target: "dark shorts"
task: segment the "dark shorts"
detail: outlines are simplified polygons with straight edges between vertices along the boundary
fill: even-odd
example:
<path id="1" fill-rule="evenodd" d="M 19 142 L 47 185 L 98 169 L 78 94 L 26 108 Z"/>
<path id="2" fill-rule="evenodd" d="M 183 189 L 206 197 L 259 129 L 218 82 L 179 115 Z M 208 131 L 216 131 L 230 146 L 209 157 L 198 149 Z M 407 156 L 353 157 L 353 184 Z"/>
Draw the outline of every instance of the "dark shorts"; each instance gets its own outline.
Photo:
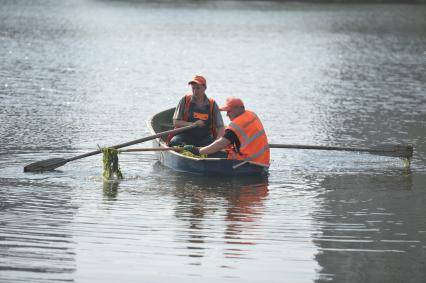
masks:
<path id="1" fill-rule="evenodd" d="M 215 139 L 211 136 L 206 137 L 202 139 L 191 136 L 184 133 L 176 135 L 170 140 L 169 146 L 188 145 L 193 145 L 198 147 L 205 146 L 211 144 L 214 140 Z"/>

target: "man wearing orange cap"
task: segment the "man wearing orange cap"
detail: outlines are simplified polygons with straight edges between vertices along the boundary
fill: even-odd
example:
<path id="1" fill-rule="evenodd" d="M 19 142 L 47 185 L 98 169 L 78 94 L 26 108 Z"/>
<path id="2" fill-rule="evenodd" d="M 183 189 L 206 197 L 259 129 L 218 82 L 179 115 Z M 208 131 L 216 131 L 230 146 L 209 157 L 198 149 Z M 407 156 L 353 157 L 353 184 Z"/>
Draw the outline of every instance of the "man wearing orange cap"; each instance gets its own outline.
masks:
<path id="1" fill-rule="evenodd" d="M 170 142 L 169 143 L 170 146 L 183 145 L 205 146 L 211 143 L 217 138 L 222 136 L 224 132 L 224 125 L 222 117 L 217 104 L 213 99 L 206 96 L 205 91 L 207 87 L 205 78 L 200 75 L 196 75 L 188 83 L 192 88 L 192 94 L 188 94 L 182 97 L 175 111 L 173 118 L 173 123 L 176 128 L 187 126 L 195 123 L 198 127 L 185 132 L 181 133 L 169 138 Z"/>
<path id="2" fill-rule="evenodd" d="M 253 162 L 269 166 L 270 162 L 270 156 L 269 145 L 267 137 L 261 121 L 254 112 L 245 109 L 243 101 L 236 97 L 231 96 L 226 99 L 226 104 L 219 109 L 226 112 L 231 121 L 231 122 L 227 127 L 223 136 L 209 145 L 199 148 L 192 146 L 185 146 L 184 149 L 198 155 L 203 154 L 213 154 L 225 148 L 228 152 L 228 159 L 233 159 Z"/>

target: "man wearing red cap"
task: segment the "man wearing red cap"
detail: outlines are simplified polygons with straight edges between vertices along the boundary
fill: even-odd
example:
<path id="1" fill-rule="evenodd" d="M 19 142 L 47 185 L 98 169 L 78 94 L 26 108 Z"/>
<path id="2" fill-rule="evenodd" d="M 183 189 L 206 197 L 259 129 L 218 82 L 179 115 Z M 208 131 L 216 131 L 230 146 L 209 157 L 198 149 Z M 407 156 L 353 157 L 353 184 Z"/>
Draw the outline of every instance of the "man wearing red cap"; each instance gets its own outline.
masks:
<path id="1" fill-rule="evenodd" d="M 225 148 L 228 152 L 228 158 L 233 159 L 253 162 L 269 166 L 270 158 L 269 143 L 263 126 L 260 120 L 254 112 L 245 109 L 244 104 L 241 99 L 232 96 L 227 98 L 224 106 L 219 109 L 226 112 L 231 121 L 231 122 L 226 129 L 224 135 L 209 145 L 199 148 L 192 146 L 185 146 L 184 149 L 198 155 L 203 154 L 213 154 Z"/>
<path id="2" fill-rule="evenodd" d="M 181 133 L 169 138 L 170 142 L 169 143 L 170 146 L 183 145 L 205 146 L 211 143 L 217 138 L 222 136 L 224 132 L 224 123 L 218 106 L 214 100 L 206 96 L 205 91 L 207 87 L 205 78 L 200 75 L 196 75 L 188 83 L 192 88 L 192 94 L 188 94 L 183 97 L 176 108 L 173 118 L 173 123 L 176 128 L 187 126 L 195 123 L 198 127 L 185 132 Z"/>

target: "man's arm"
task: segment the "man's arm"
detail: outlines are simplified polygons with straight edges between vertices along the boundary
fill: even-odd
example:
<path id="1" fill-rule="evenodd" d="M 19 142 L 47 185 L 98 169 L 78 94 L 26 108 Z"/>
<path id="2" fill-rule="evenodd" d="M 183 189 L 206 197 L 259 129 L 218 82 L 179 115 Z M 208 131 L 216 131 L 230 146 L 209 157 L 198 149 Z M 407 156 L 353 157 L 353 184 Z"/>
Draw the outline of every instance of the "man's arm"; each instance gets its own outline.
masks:
<path id="1" fill-rule="evenodd" d="M 185 97 L 183 97 L 179 102 L 179 103 L 176 108 L 173 117 L 173 123 L 176 128 L 178 128 L 191 125 L 193 124 L 192 122 L 184 121 L 183 119 L 185 103 Z M 205 125 L 203 121 L 201 120 L 199 120 L 194 123 L 201 127 Z"/>
<path id="2" fill-rule="evenodd" d="M 213 112 L 214 117 L 215 115 L 216 125 L 216 131 L 217 135 L 216 139 L 218 139 L 224 135 L 225 129 L 224 124 L 221 113 L 219 110 L 219 108 L 216 102 L 214 103 Z"/>
<path id="3" fill-rule="evenodd" d="M 202 120 L 198 120 L 194 122 L 194 123 L 182 120 L 173 120 L 173 123 L 176 128 L 178 128 L 195 124 L 199 127 L 201 127 L 205 126 L 204 122 Z"/>
<path id="4" fill-rule="evenodd" d="M 211 154 L 219 151 L 227 147 L 231 142 L 227 139 L 223 137 L 221 137 L 209 145 L 204 147 L 199 148 L 199 153 L 202 154 Z"/>
<path id="5" fill-rule="evenodd" d="M 183 114 L 184 110 L 185 98 L 181 98 L 178 104 L 175 109 L 175 111 L 173 117 L 173 123 L 176 128 L 180 127 L 185 126 L 181 121 L 186 122 L 184 121 L 183 120 Z"/>
<path id="6" fill-rule="evenodd" d="M 224 134 L 225 133 L 225 129 L 222 125 L 222 127 L 217 127 L 216 129 L 217 135 L 217 139 L 221 138 Z"/>

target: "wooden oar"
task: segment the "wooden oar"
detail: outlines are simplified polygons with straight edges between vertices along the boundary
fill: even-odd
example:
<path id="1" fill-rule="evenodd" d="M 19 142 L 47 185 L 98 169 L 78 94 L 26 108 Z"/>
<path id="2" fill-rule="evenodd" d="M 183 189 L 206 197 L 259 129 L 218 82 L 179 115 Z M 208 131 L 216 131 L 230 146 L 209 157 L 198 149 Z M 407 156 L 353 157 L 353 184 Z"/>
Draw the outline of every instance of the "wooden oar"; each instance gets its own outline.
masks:
<path id="1" fill-rule="evenodd" d="M 413 155 L 413 145 L 385 145 L 375 146 L 371 148 L 364 148 L 342 147 L 329 146 L 307 145 L 281 144 L 269 144 L 269 148 L 277 148 L 300 149 L 327 150 L 340 151 L 365 152 L 377 155 L 395 157 L 406 158 L 410 159 Z M 235 169 L 247 163 L 253 163 L 248 160 L 245 160 L 232 167 Z"/>
<path id="2" fill-rule="evenodd" d="M 84 154 L 80 155 L 70 158 L 55 158 L 39 161 L 28 165 L 24 167 L 24 172 L 49 171 L 64 165 L 69 162 L 91 156 L 101 153 L 101 149 Z M 117 149 L 151 140 L 160 137 L 165 136 L 171 134 L 175 134 L 189 130 L 198 126 L 193 124 L 188 126 L 187 126 L 167 131 L 161 132 L 157 134 L 146 137 L 139 139 L 116 145 L 109 147 L 112 148 Z"/>
<path id="3" fill-rule="evenodd" d="M 393 144 L 384 145 L 380 145 L 369 148 L 340 147 L 330 146 L 305 145 L 278 144 L 270 144 L 270 148 L 278 148 L 301 149 L 327 150 L 343 151 L 347 151 L 366 152 L 377 155 L 394 157 L 407 158 L 412 158 L 413 154 L 413 145 L 402 145 L 398 144 L 392 145 Z"/>

